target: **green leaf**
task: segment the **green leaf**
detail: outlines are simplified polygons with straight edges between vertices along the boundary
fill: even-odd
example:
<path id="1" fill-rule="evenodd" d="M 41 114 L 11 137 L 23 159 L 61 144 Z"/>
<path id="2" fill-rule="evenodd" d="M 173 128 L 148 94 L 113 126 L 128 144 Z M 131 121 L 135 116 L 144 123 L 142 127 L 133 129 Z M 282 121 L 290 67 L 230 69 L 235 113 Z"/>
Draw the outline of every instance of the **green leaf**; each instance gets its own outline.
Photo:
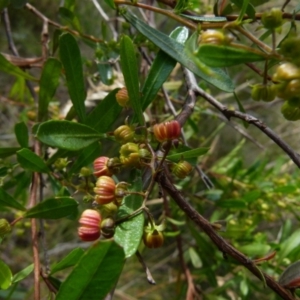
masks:
<path id="1" fill-rule="evenodd" d="M 255 11 L 254 7 L 250 2 L 249 4 L 249 0 L 231 0 L 231 2 L 235 4 L 237 7 L 241 9 L 240 14 L 239 12 L 239 16 L 237 20 L 239 22 L 241 22 L 242 21 L 245 14 L 249 15 L 247 16 L 254 20 L 255 18 Z M 263 4 L 263 0 L 259 3 L 262 4 Z M 265 0 L 264 2 L 266 2 Z"/>
<path id="2" fill-rule="evenodd" d="M 197 16 L 181 14 L 179 15 L 181 16 L 188 19 L 200 22 L 227 22 L 227 18 L 225 17 L 216 16 L 212 17 Z"/>
<path id="3" fill-rule="evenodd" d="M 152 64 L 142 89 L 142 110 L 144 111 L 155 98 L 159 90 L 167 79 L 174 68 L 177 62 L 172 58 L 164 52 L 160 50 L 157 55 Z M 177 27 L 170 35 L 170 37 L 176 40 L 181 43 L 185 42 L 188 36 L 188 32 L 187 28 L 183 27 Z"/>
<path id="4" fill-rule="evenodd" d="M 1 11 L 10 4 L 10 0 L 0 0 L 0 11 Z"/>
<path id="5" fill-rule="evenodd" d="M 85 125 L 69 121 L 58 121 L 52 120 L 43 123 L 39 125 L 36 135 L 39 140 L 44 143 L 50 146 L 68 150 L 73 151 L 77 151 L 82 149 L 86 147 L 104 137 L 104 135 L 99 133 L 93 129 Z"/>
<path id="6" fill-rule="evenodd" d="M 263 52 L 259 53 L 257 50 L 245 49 L 235 47 L 226 45 L 202 44 L 198 49 L 196 55 L 199 59 L 201 61 L 205 64 L 211 67 L 228 67 L 237 65 L 242 63 L 246 63 L 262 61 L 266 60 L 266 56 Z"/>
<path id="7" fill-rule="evenodd" d="M 0 262 L 0 289 L 4 290 L 8 289 L 11 285 L 12 278 L 12 274 L 10 269 L 1 259 Z"/>
<path id="8" fill-rule="evenodd" d="M 3 189 L 0 186 L 0 205 L 2 206 L 14 208 L 18 210 L 20 210 L 25 211 L 26 209 L 18 202 L 12 197 Z"/>
<path id="9" fill-rule="evenodd" d="M 59 84 L 59 80 L 62 68 L 61 64 L 58 60 L 53 58 L 49 58 L 44 64 L 43 69 L 41 76 L 40 83 L 39 97 L 38 108 L 38 119 L 40 122 L 48 119 L 48 106 L 55 93 L 57 88 Z"/>
<path id="10" fill-rule="evenodd" d="M 216 203 L 219 207 L 233 209 L 242 209 L 247 207 L 247 205 L 245 201 L 236 199 L 230 199 L 222 200 L 223 199 L 216 201 Z"/>
<path id="11" fill-rule="evenodd" d="M 127 221 L 123 222 L 116 227 L 116 231 L 114 237 L 115 241 L 123 247 L 125 254 L 125 258 L 132 256 L 136 252 L 141 240 L 143 234 L 144 226 L 144 215 L 145 214 L 141 213 L 136 216 L 131 218 Z M 129 215 L 136 210 L 141 207 L 143 201 L 143 197 L 138 195 L 127 195 L 124 199 L 118 211 L 117 218 L 120 219 Z M 133 186 L 132 191 L 142 191 L 142 180 L 141 176 L 140 171 L 136 171 L 136 178 Z"/>
<path id="12" fill-rule="evenodd" d="M 72 35 L 67 33 L 62 35 L 59 40 L 60 53 L 60 57 L 65 71 L 67 83 L 68 88 L 71 100 L 73 104 L 75 110 L 80 120 L 84 123 L 86 115 L 84 102 L 86 98 L 86 94 L 85 90 L 82 64 L 80 52 L 78 45 L 75 39 Z"/>
<path id="13" fill-rule="evenodd" d="M 97 298 L 98 299 L 104 299 L 107 294 L 115 285 L 122 270 L 125 261 L 124 258 L 124 253 L 121 247 L 120 247 L 113 241 L 100 241 L 93 244 L 85 253 L 81 258 L 79 262 L 67 278 L 62 284 L 56 297 L 56 300 L 63 300 L 68 299 L 77 300 L 88 300 Z"/>
<path id="14" fill-rule="evenodd" d="M 112 91 L 101 101 L 99 103 L 87 117 L 86 124 L 101 133 L 104 133 L 108 131 L 112 125 L 116 120 L 120 114 L 122 110 L 122 108 L 117 102 L 115 96 L 119 89 L 115 89 Z"/>
<path id="15" fill-rule="evenodd" d="M 139 77 L 138 62 L 137 62 L 135 49 L 132 40 L 126 35 L 122 37 L 120 44 L 120 60 L 122 71 L 124 77 L 125 83 L 130 101 L 129 101 L 132 108 L 137 116 L 138 122 L 139 120 L 140 125 L 144 126 L 144 120 L 141 103 L 141 99 L 139 89 Z"/>
<path id="16" fill-rule="evenodd" d="M 110 8 L 115 9 L 116 9 L 116 8 L 115 4 L 113 0 L 104 0 L 104 1 Z"/>
<path id="17" fill-rule="evenodd" d="M 22 122 L 15 124 L 15 125 L 14 129 L 17 140 L 21 147 L 26 148 L 28 147 L 28 143 L 29 139 L 28 129 L 25 123 L 23 122 Z"/>
<path id="18" fill-rule="evenodd" d="M 37 79 L 29 74 L 28 74 L 20 69 L 20 68 L 16 66 L 11 63 L 0 53 L 0 71 L 2 71 L 11 75 L 18 76 L 20 76 L 28 80 L 37 81 L 39 80 Z"/>
<path id="19" fill-rule="evenodd" d="M 51 273 L 50 274 L 52 275 L 57 272 L 62 270 L 73 266 L 77 263 L 84 253 L 84 250 L 80 248 L 75 248 L 77 249 L 74 249 L 66 256 L 59 262 L 54 265 L 51 269 Z"/>
<path id="20" fill-rule="evenodd" d="M 28 276 L 33 270 L 34 268 L 34 264 L 32 264 L 28 266 L 19 272 L 14 275 L 12 279 L 12 282 L 13 284 L 18 282 L 22 280 Z"/>
<path id="21" fill-rule="evenodd" d="M 248 256 L 255 257 L 259 256 L 260 257 L 265 255 L 270 251 L 271 247 L 272 246 L 255 242 L 250 244 L 242 246 L 238 248 L 240 251 Z"/>
<path id="22" fill-rule="evenodd" d="M 24 7 L 27 2 L 26 0 L 11 0 L 11 6 L 16 9 L 20 9 Z"/>
<path id="23" fill-rule="evenodd" d="M 185 160 L 192 158 L 198 157 L 208 152 L 209 150 L 209 148 L 197 148 L 195 149 L 189 150 L 181 152 L 174 154 L 168 155 L 167 158 L 169 160 L 176 162 L 182 159 Z"/>
<path id="24" fill-rule="evenodd" d="M 73 28 L 80 32 L 81 30 L 80 24 L 78 19 L 74 12 L 69 9 L 65 7 L 60 7 L 58 12 L 60 17 L 65 21 L 67 25 L 69 25 L 73 26 Z"/>
<path id="25" fill-rule="evenodd" d="M 196 251 L 195 248 L 191 247 L 189 247 L 188 252 L 192 263 L 195 268 L 201 268 L 202 266 L 203 265 L 200 257 Z"/>
<path id="26" fill-rule="evenodd" d="M 98 157 L 100 156 L 101 152 L 101 145 L 97 142 L 95 143 L 94 143 L 82 150 L 82 151 L 72 166 L 69 171 L 70 174 L 75 173 L 77 173 L 82 167 L 87 166 L 91 163 Z"/>
<path id="27" fill-rule="evenodd" d="M 196 66 L 194 61 L 187 52 L 184 46 L 161 32 L 154 29 L 149 26 L 131 14 L 127 11 L 123 15 L 127 21 L 131 24 L 140 32 L 144 35 L 162 50 L 174 59 L 183 65 L 195 74 L 218 88 L 226 92 L 233 92 L 234 88 L 233 83 L 230 78 L 223 70 L 219 69 L 213 69 L 206 66 L 206 71 L 201 70 Z"/>
<path id="28" fill-rule="evenodd" d="M 6 148 L 0 148 L 0 158 L 5 158 L 10 156 L 16 154 L 17 151 L 21 149 L 20 147 L 8 147 Z"/>
<path id="29" fill-rule="evenodd" d="M 299 246 L 300 242 L 300 229 L 298 229 L 290 235 L 289 236 L 286 240 L 281 243 L 280 247 L 280 251 L 277 252 L 278 262 L 279 263 L 284 259 L 288 257 L 291 252 L 297 247 Z"/>
<path id="30" fill-rule="evenodd" d="M 50 172 L 46 164 L 41 157 L 40 157 L 30 150 L 26 148 L 23 149 L 18 151 L 17 154 L 17 159 L 22 168 L 32 170 L 30 171 L 36 172 L 46 173 Z"/>
<path id="31" fill-rule="evenodd" d="M 57 219 L 72 215 L 73 214 L 77 213 L 77 208 L 78 204 L 73 198 L 67 197 L 57 197 L 53 198 L 50 198 L 43 201 L 39 203 L 35 206 L 28 210 L 24 215 L 25 218 L 34 218 L 53 219 Z"/>

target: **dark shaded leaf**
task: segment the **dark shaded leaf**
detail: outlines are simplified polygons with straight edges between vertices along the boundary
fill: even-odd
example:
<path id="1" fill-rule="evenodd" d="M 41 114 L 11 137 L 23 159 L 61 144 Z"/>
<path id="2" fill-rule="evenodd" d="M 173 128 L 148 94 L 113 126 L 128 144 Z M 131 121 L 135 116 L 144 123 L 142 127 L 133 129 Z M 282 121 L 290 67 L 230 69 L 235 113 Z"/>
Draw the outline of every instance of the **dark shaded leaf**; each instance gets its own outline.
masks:
<path id="1" fill-rule="evenodd" d="M 80 248 L 75 248 L 77 249 L 74 249 L 59 262 L 54 265 L 51 269 L 51 273 L 50 274 L 52 275 L 57 272 L 62 270 L 73 266 L 77 263 L 84 253 L 84 250 Z"/>
<path id="2" fill-rule="evenodd" d="M 16 154 L 16 152 L 20 150 L 22 148 L 18 147 L 10 147 L 6 148 L 0 148 L 0 158 L 5 158 L 10 156 Z"/>
<path id="3" fill-rule="evenodd" d="M 63 300 L 67 299 L 78 300 L 87 300 L 94 299 L 96 294 L 98 299 L 104 299 L 108 292 L 115 286 L 123 267 L 125 261 L 124 258 L 124 253 L 121 247 L 117 245 L 114 241 L 99 241 L 91 246 L 83 255 L 80 260 L 71 273 L 61 285 L 55 300 Z"/>
<path id="4" fill-rule="evenodd" d="M 15 128 L 14 129 L 17 140 L 21 147 L 26 148 L 28 147 L 28 143 L 29 139 L 28 129 L 25 123 L 24 122 L 20 122 L 20 123 L 15 124 Z"/>
<path id="5" fill-rule="evenodd" d="M 87 117 L 86 124 L 101 133 L 106 133 L 110 128 L 114 122 L 115 122 L 122 110 L 122 108 L 117 102 L 115 96 L 119 89 L 116 89 L 112 91 L 101 101 L 98 104 L 93 110 Z"/>
<path id="6" fill-rule="evenodd" d="M 59 84 L 59 80 L 61 72 L 62 67 L 61 63 L 57 60 L 53 58 L 49 58 L 44 64 L 42 73 L 40 81 L 39 100 L 38 105 L 38 119 L 40 122 L 48 119 L 48 107 L 49 103 L 53 97 Z"/>
<path id="7" fill-rule="evenodd" d="M 85 122 L 86 115 L 84 102 L 86 97 L 86 93 L 84 84 L 83 71 L 81 57 L 79 48 L 77 43 L 75 39 L 72 35 L 67 33 L 62 35 L 59 40 L 60 53 L 60 57 L 65 71 L 68 88 L 71 100 L 73 104 L 75 110 L 81 122 Z"/>
<path id="8" fill-rule="evenodd" d="M 0 205 L 8 207 L 15 208 L 15 209 L 25 211 L 26 209 L 18 202 L 8 194 L 5 190 L 0 187 Z"/>
<path id="9" fill-rule="evenodd" d="M 20 164 L 22 168 L 32 170 L 30 171 L 37 172 L 47 173 L 50 171 L 49 170 L 46 164 L 43 159 L 30 150 L 26 148 L 23 149 L 18 151 L 17 154 L 17 159 Z"/>
<path id="10" fill-rule="evenodd" d="M 73 198 L 67 197 L 57 197 L 55 198 L 51 198 L 47 199 L 28 210 L 24 215 L 24 217 L 29 218 L 34 218 L 53 219 L 57 219 L 72 215 L 72 214 L 77 213 L 77 208 L 78 204 Z"/>
<path id="11" fill-rule="evenodd" d="M 124 77 L 125 83 L 128 93 L 130 104 L 136 115 L 140 125 L 144 125 L 144 119 L 142 110 L 141 99 L 139 89 L 139 75 L 138 62 L 137 62 L 135 49 L 132 40 L 127 36 L 123 36 L 120 43 L 120 60 L 122 71 Z"/>

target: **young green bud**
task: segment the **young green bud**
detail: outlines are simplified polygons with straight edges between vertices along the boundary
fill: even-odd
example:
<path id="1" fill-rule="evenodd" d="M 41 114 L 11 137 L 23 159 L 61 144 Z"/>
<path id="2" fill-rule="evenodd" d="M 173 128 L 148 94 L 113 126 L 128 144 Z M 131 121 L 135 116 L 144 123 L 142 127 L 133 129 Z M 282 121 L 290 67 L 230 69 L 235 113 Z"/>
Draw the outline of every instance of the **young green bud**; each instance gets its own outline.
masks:
<path id="1" fill-rule="evenodd" d="M 114 131 L 114 134 L 116 141 L 120 142 L 120 143 L 124 144 L 128 142 L 133 142 L 134 137 L 135 133 L 133 129 L 127 125 L 123 125 L 119 127 Z"/>
<path id="2" fill-rule="evenodd" d="M 181 179 L 183 179 L 188 176 L 190 172 L 191 172 L 193 168 L 191 164 L 186 161 L 179 161 L 178 163 L 174 163 L 171 167 L 172 173 L 177 177 Z"/>
<path id="3" fill-rule="evenodd" d="M 203 31 L 200 37 L 200 43 L 211 44 L 223 44 L 228 41 L 228 40 L 222 31 L 216 30 L 205 30 L 207 31 Z"/>
<path id="4" fill-rule="evenodd" d="M 7 234 L 11 232 L 11 227 L 9 222 L 5 219 L 0 219 L 0 238 L 2 238 Z"/>
<path id="5" fill-rule="evenodd" d="M 263 25 L 266 29 L 275 29 L 279 27 L 283 24 L 282 11 L 278 8 L 272 8 L 271 11 L 265 12 L 263 14 L 261 18 L 261 21 Z"/>
<path id="6" fill-rule="evenodd" d="M 162 233 L 162 232 L 159 231 L 155 229 L 151 232 L 144 232 L 143 239 L 144 244 L 149 248 L 158 248 L 162 246 L 164 241 L 164 237 Z"/>
<path id="7" fill-rule="evenodd" d="M 281 111 L 286 120 L 293 121 L 300 120 L 300 107 L 295 106 L 291 106 L 288 101 L 285 101 L 281 108 Z"/>
<path id="8" fill-rule="evenodd" d="M 251 96 L 253 100 L 258 101 L 262 100 L 266 102 L 270 102 L 274 100 L 277 92 L 276 86 L 274 85 L 267 85 L 261 84 L 257 84 L 253 86 L 252 87 Z"/>
<path id="9" fill-rule="evenodd" d="M 106 238 L 112 238 L 114 236 L 115 230 L 115 223 L 114 219 L 110 218 L 105 218 L 101 223 L 101 231 L 102 235 Z"/>

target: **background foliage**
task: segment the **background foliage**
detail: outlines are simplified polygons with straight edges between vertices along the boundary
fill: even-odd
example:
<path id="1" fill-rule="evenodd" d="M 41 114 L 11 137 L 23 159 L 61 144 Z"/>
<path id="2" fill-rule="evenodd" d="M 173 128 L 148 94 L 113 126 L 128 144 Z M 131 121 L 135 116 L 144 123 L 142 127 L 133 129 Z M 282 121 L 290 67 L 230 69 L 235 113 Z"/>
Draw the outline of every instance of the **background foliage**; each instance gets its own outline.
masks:
<path id="1" fill-rule="evenodd" d="M 116 0 L 81 2 L 69 0 L 58 3 L 51 1 L 32 2 L 0 1 L 2 21 L 0 29 L 0 101 L 1 110 L 0 125 L 0 201 L 1 217 L 13 224 L 11 233 L 2 236 L 1 245 L 0 299 L 96 299 L 103 299 L 113 289 L 115 299 L 245 299 L 294 299 L 281 296 L 247 270 L 247 266 L 220 251 L 212 241 L 168 195 L 161 182 L 150 191 L 146 204 L 158 225 L 165 219 L 164 246 L 158 249 L 147 249 L 141 241 L 146 213 L 117 225 L 115 241 L 102 239 L 94 244 L 81 242 L 77 235 L 78 219 L 81 211 L 92 207 L 91 192 L 96 179 L 91 175 L 83 176 L 82 167 L 92 168 L 92 160 L 102 155 L 112 157 L 119 156 L 120 144 L 113 139 L 112 131 L 124 123 L 144 125 L 151 131 L 152 125 L 177 117 L 183 128 L 181 143 L 187 147 L 174 148 L 172 153 L 180 153 L 177 162 L 188 149 L 195 149 L 195 153 L 187 158 L 195 167 L 193 172 L 182 180 L 172 177 L 173 184 L 189 204 L 213 225 L 222 227 L 217 233 L 252 261 L 260 260 L 256 267 L 277 281 L 284 270 L 299 259 L 299 168 L 298 145 L 299 123 L 286 120 L 280 111 L 287 99 L 275 98 L 273 102 L 254 101 L 251 96 L 253 85 L 271 82 L 278 64 L 286 61 L 286 56 L 278 54 L 282 41 L 292 33 L 297 37 L 299 4 L 294 0 L 286 4 L 283 25 L 273 31 L 262 26 L 261 13 L 283 5 L 280 1 L 180 1 L 176 2 L 160 1 L 156 4 Z M 227 53 L 218 42 L 198 46 L 200 30 L 221 27 L 234 42 L 245 46 L 247 50 L 236 47 Z M 123 169 L 117 180 L 130 182 L 130 191 L 147 190 L 146 167 Z M 121 218 L 142 206 L 141 196 L 131 195 L 125 198 L 116 218 Z M 116 101 L 116 94 L 123 85 L 127 87 L 132 108 L 122 108 Z M 200 91 L 193 89 L 186 67 L 196 75 Z M 151 286 L 147 280 L 143 263 L 147 265 L 156 284 Z M 149 131 L 149 145 L 156 151 L 159 146 Z M 200 19 L 219 12 L 229 20 L 214 18 Z M 277 142 L 266 131 L 265 126 L 274 130 Z M 39 265 L 41 270 L 40 285 L 32 274 L 39 274 Z M 135 254 L 137 250 L 143 258 L 142 265 Z M 137 128 L 136 132 L 142 136 L 146 130 Z M 183 17 L 189 13 L 202 18 Z M 264 64 L 268 53 L 269 66 Z M 37 295 L 38 285 L 42 292 Z"/>

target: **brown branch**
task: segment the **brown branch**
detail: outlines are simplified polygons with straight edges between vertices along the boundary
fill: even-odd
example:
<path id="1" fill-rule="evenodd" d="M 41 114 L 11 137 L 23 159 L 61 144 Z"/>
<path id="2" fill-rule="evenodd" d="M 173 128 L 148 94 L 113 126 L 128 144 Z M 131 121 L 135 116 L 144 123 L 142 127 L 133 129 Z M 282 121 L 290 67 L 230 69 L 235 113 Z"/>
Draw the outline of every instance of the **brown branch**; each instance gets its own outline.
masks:
<path id="1" fill-rule="evenodd" d="M 32 247 L 33 251 L 34 269 L 34 300 L 40 300 L 40 262 L 39 257 L 38 240 L 38 236 L 37 221 L 34 217 L 31 220 L 31 227 Z M 34 172 L 33 174 L 29 200 L 29 206 L 30 208 L 35 206 L 37 202 L 37 196 L 39 184 L 40 182 L 39 177 L 39 173 Z M 40 149 L 39 144 L 36 140 L 35 142 L 35 153 L 40 153 Z"/>
<path id="2" fill-rule="evenodd" d="M 286 290 L 273 279 L 273 278 L 259 270 L 255 263 L 247 257 L 232 246 L 220 236 L 218 234 L 214 229 L 210 223 L 203 217 L 184 199 L 179 190 L 176 189 L 166 174 L 162 173 L 157 178 L 157 180 L 162 187 L 173 199 L 177 204 L 181 210 L 185 212 L 188 218 L 196 224 L 199 228 L 205 232 L 212 241 L 225 256 L 229 256 L 236 260 L 250 271 L 254 275 L 261 280 L 263 275 L 266 283 L 272 290 L 285 300 L 295 300 L 295 298 Z"/>

